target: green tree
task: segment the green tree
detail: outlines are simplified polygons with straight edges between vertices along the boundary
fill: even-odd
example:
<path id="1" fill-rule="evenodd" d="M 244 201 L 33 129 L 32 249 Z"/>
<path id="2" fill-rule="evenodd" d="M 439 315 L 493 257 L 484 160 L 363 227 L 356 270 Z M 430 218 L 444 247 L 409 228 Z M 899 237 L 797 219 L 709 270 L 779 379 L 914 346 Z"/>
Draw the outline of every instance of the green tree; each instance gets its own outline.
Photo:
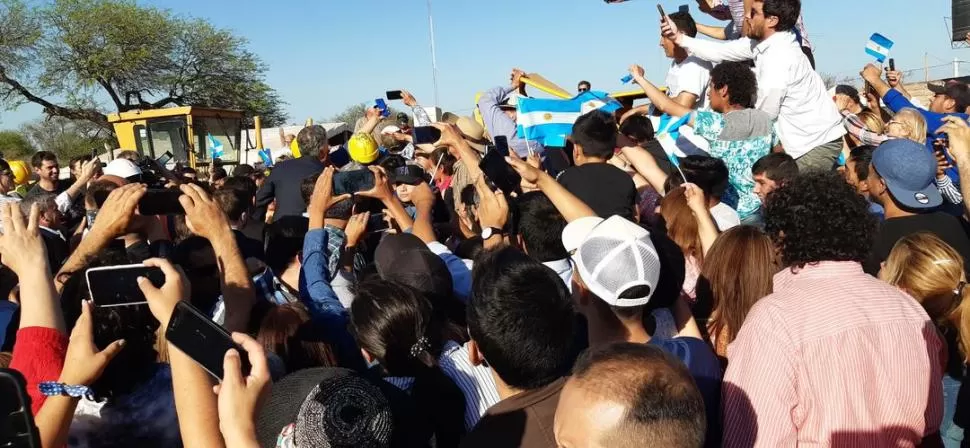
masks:
<path id="1" fill-rule="evenodd" d="M 11 108 L 27 102 L 41 105 L 47 115 L 90 121 L 109 130 L 106 113 L 180 105 L 194 105 L 244 110 L 248 116 L 260 115 L 265 126 L 274 126 L 286 120 L 279 94 L 265 83 L 266 66 L 259 57 L 246 49 L 247 41 L 200 19 L 186 18 L 166 10 L 138 4 L 131 0 L 53 0 L 28 6 L 21 0 L 0 0 L 0 100 Z"/>
<path id="2" fill-rule="evenodd" d="M 23 125 L 20 132 L 38 148 L 55 153 L 64 164 L 73 157 L 91 153 L 92 149 L 104 150 L 104 144 L 113 141 L 110 133 L 92 122 L 84 120 L 73 120 L 62 117 L 54 117 L 47 119 L 39 119 Z"/>
<path id="3" fill-rule="evenodd" d="M 26 158 L 31 156 L 36 150 L 29 140 L 21 133 L 16 131 L 8 130 L 6 131 L 0 131 L 0 151 L 5 159 L 13 160 Z"/>

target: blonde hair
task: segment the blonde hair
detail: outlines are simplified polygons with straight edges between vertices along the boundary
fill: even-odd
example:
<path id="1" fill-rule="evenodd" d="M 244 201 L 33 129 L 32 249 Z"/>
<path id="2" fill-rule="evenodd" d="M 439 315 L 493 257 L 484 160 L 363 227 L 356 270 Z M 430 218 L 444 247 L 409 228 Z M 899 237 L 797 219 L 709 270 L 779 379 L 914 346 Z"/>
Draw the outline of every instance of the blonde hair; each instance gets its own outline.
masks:
<path id="1" fill-rule="evenodd" d="M 906 291 L 920 303 L 936 326 L 945 332 L 956 330 L 961 352 L 965 359 L 970 355 L 970 308 L 970 288 L 965 288 L 964 260 L 953 248 L 933 234 L 922 232 L 905 236 L 896 243 L 887 259 L 879 277 L 883 280 Z"/>
<path id="2" fill-rule="evenodd" d="M 906 138 L 922 144 L 926 144 L 927 134 L 927 125 L 926 121 L 920 112 L 913 108 L 903 108 L 894 116 L 900 120 L 907 123 L 910 131 Z"/>
<path id="3" fill-rule="evenodd" d="M 885 129 L 885 124 L 881 117 L 881 116 L 870 110 L 865 110 L 857 115 L 858 117 L 864 124 L 867 129 L 878 134 L 884 133 Z"/>

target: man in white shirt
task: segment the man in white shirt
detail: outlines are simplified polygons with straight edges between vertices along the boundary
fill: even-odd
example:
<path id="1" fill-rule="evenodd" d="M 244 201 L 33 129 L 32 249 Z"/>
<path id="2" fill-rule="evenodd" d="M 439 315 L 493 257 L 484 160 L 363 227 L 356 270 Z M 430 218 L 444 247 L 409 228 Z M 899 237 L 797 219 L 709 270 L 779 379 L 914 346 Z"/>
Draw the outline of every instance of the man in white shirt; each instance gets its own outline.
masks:
<path id="1" fill-rule="evenodd" d="M 673 60 L 665 81 L 668 96 L 678 103 L 691 109 L 701 109 L 707 107 L 707 97 L 706 93 L 710 78 L 711 63 L 695 56 L 689 55 L 686 49 L 679 46 L 671 39 L 662 34 L 661 39 L 661 45 L 667 57 Z M 696 24 L 689 13 L 679 11 L 668 16 L 681 32 L 691 37 L 696 36 L 697 32 Z"/>
<path id="2" fill-rule="evenodd" d="M 676 22 L 669 20 L 662 21 L 662 32 L 693 55 L 712 62 L 754 60 L 759 89 L 756 107 L 778 120 L 776 126 L 785 152 L 794 157 L 801 171 L 833 169 L 842 147 L 842 137 L 846 132 L 841 123 L 841 116 L 826 91 L 823 80 L 812 68 L 792 30 L 800 13 L 800 2 L 796 0 L 754 0 L 748 22 L 746 38 L 728 42 L 714 42 L 695 39 L 680 31 Z"/>

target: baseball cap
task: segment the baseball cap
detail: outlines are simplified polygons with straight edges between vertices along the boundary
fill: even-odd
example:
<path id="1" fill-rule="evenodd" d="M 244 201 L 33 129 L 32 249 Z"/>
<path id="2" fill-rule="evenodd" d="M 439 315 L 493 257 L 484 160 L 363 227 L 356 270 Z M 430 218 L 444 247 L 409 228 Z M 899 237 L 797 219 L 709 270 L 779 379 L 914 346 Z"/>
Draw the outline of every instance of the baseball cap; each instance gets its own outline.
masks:
<path id="1" fill-rule="evenodd" d="M 407 446 L 427 436 L 428 432 L 417 420 L 413 405 L 404 393 L 388 383 L 348 369 L 323 367 L 300 370 L 291 374 L 274 384 L 269 398 L 258 414 L 256 424 L 257 439 L 262 447 L 280 446 L 305 447 Z"/>
<path id="2" fill-rule="evenodd" d="M 103 169 L 103 174 L 116 176 L 123 179 L 127 179 L 142 174 L 142 170 L 135 164 L 129 160 L 125 159 L 115 159 L 107 164 Z"/>
<path id="3" fill-rule="evenodd" d="M 634 223 L 618 216 L 613 216 L 605 220 L 599 217 L 584 217 L 569 223 L 562 232 L 562 241 L 565 249 L 570 253 L 580 277 L 591 292 L 611 306 L 630 307 L 646 305 L 654 294 L 660 278 L 661 260 L 648 231 Z M 646 287 L 646 294 L 638 297 L 628 297 L 628 291 L 639 287 Z"/>
<path id="4" fill-rule="evenodd" d="M 391 177 L 394 184 L 405 184 L 414 186 L 424 182 L 424 172 L 421 167 L 414 165 L 405 165 L 395 169 Z"/>
<path id="5" fill-rule="evenodd" d="M 401 128 L 397 126 L 393 125 L 389 125 L 384 127 L 381 131 L 382 136 L 383 135 L 388 135 L 401 132 Z"/>
<path id="6" fill-rule="evenodd" d="M 923 145 L 907 139 L 893 139 L 883 143 L 873 152 L 871 162 L 874 169 L 883 178 L 892 197 L 903 207 L 919 210 L 939 207 L 942 203 L 942 197 L 935 183 L 937 163 L 934 157 Z"/>
<path id="7" fill-rule="evenodd" d="M 928 84 L 927 87 L 933 94 L 943 94 L 956 102 L 956 110 L 961 113 L 965 112 L 970 103 L 970 86 L 958 81 L 952 80 L 942 84 Z"/>
<path id="8" fill-rule="evenodd" d="M 416 236 L 411 234 L 389 234 L 382 239 L 375 251 L 374 259 L 377 271 L 382 279 L 399 282 L 436 297 L 450 297 L 453 293 L 453 282 L 451 274 L 443 260 L 429 249 L 427 245 Z"/>

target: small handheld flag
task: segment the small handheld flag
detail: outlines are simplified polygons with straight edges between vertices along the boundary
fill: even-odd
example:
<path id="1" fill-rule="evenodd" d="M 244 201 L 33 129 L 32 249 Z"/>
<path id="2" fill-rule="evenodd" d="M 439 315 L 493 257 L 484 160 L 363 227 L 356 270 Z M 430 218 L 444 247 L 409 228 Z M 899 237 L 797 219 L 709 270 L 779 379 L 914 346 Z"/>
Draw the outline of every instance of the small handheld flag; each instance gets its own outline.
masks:
<path id="1" fill-rule="evenodd" d="M 583 114 L 596 110 L 601 110 L 607 113 L 613 113 L 621 107 L 619 103 L 608 96 L 603 92 L 589 91 L 581 94 L 571 99 L 551 99 L 519 98 L 518 106 L 517 133 L 520 138 L 539 141 L 546 147 L 563 147 L 566 143 L 566 137 L 571 134 L 574 122 Z"/>
<path id="2" fill-rule="evenodd" d="M 268 148 L 264 149 L 258 150 L 258 154 L 261 159 L 266 167 L 273 167 L 273 161 L 270 150 Z"/>
<path id="3" fill-rule="evenodd" d="M 631 74 L 629 74 L 621 78 L 621 83 L 625 84 L 630 83 L 633 79 L 633 75 Z"/>
<path id="4" fill-rule="evenodd" d="M 215 139 L 212 134 L 207 134 L 207 144 L 210 154 L 213 159 L 220 158 L 223 156 L 224 152 L 222 143 Z"/>
<path id="5" fill-rule="evenodd" d="M 874 57 L 876 61 L 882 63 L 889 57 L 890 51 L 894 44 L 894 42 L 878 33 L 874 33 L 869 39 L 865 49 L 866 53 Z"/>

